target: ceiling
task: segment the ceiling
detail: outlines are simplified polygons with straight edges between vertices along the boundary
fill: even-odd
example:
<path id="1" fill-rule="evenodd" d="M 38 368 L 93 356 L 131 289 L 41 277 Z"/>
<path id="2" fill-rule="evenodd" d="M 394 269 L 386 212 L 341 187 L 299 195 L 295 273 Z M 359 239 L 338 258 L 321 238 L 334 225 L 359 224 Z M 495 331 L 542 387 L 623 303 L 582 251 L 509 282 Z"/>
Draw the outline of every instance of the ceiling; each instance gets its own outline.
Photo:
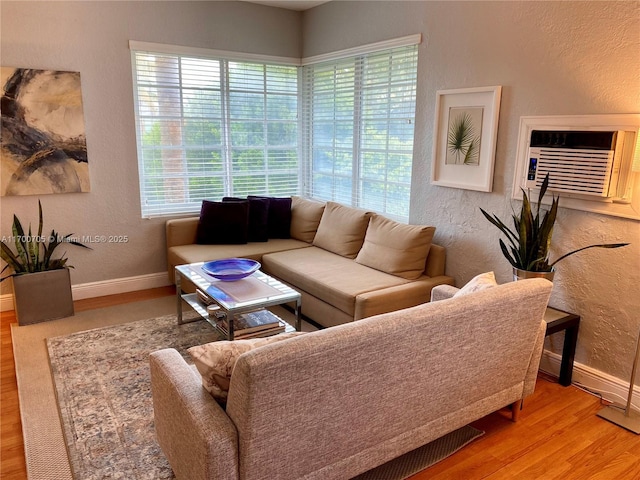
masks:
<path id="1" fill-rule="evenodd" d="M 326 3 L 331 0 L 241 0 L 243 1 L 275 7 L 288 9 L 292 10 L 301 11 L 309 9 L 324 3 Z"/>

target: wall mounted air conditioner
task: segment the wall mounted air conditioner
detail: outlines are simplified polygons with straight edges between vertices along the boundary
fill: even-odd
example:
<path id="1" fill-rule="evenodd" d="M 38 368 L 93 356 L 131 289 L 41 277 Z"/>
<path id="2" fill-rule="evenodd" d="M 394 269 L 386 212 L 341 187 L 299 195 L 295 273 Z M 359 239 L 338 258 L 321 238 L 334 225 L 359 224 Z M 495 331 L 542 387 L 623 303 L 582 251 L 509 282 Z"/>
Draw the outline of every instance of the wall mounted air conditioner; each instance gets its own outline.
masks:
<path id="1" fill-rule="evenodd" d="M 535 189 L 540 187 L 547 173 L 549 173 L 549 190 L 557 193 L 576 194 L 606 198 L 618 196 L 617 188 L 622 160 L 625 131 L 539 130 L 531 130 L 528 154 L 528 168 L 526 174 L 526 188 Z"/>
<path id="2" fill-rule="evenodd" d="M 551 184 L 550 191 L 561 198 L 560 207 L 640 220 L 640 172 L 634 172 L 632 168 L 636 143 L 640 141 L 640 114 L 613 114 L 601 115 L 522 116 L 520 120 L 516 158 L 511 197 L 515 200 L 522 200 L 522 189 L 535 197 L 547 173 L 550 173 Z M 542 203 L 550 204 L 552 196 L 548 194 Z"/>

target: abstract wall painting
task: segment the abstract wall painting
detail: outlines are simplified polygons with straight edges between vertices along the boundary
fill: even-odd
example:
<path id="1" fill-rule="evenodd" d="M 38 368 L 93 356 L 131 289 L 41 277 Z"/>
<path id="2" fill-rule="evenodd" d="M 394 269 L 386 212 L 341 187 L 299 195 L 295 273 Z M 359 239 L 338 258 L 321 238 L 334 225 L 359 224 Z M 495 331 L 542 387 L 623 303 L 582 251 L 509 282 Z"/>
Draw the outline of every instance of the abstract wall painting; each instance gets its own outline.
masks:
<path id="1" fill-rule="evenodd" d="M 501 93 L 500 86 L 437 91 L 431 177 L 431 183 L 435 185 L 490 192 L 492 187 Z"/>
<path id="2" fill-rule="evenodd" d="M 60 193 L 89 192 L 90 188 L 85 129 L 80 76 L 78 72 L 0 67 L 0 81 L 2 85 L 0 159 L 0 196 Z"/>

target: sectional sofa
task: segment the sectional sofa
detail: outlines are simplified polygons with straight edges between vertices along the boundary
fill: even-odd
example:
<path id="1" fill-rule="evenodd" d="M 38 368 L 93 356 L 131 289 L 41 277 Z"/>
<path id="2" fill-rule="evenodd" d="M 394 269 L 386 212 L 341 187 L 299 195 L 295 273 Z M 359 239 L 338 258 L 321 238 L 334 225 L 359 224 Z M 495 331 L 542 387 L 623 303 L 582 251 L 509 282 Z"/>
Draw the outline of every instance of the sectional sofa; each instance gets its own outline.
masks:
<path id="1" fill-rule="evenodd" d="M 333 202 L 318 202 L 300 197 L 292 197 L 284 214 L 289 214 L 284 235 L 279 224 L 280 232 L 258 241 L 243 242 L 236 234 L 242 225 L 225 225 L 205 216 L 204 204 L 200 217 L 173 219 L 166 222 L 167 257 L 169 278 L 173 281 L 175 265 L 234 257 L 250 258 L 261 262 L 262 270 L 292 286 L 302 294 L 302 314 L 322 326 L 328 327 L 429 302 L 432 287 L 443 284 L 454 285 L 453 278 L 445 275 L 445 248 L 432 243 L 435 227 L 403 224 L 366 210 L 349 207 Z M 234 213 L 233 221 L 244 212 L 240 199 L 228 199 L 237 203 L 226 208 Z M 214 202 L 207 207 L 223 208 L 223 202 Z M 271 212 L 270 221 L 282 221 Z"/>
<path id="2" fill-rule="evenodd" d="M 543 319 L 552 285 L 545 279 L 530 279 L 497 286 L 464 295 L 446 284 L 433 289 L 433 302 L 266 344 L 240 355 L 231 373 L 225 410 L 203 387 L 203 380 L 175 349 L 165 349 L 150 354 L 151 381 L 157 439 L 178 479 L 274 480 L 291 479 L 346 480 L 427 443 L 509 404 L 517 415 L 522 401 L 534 388 L 546 327 Z"/>

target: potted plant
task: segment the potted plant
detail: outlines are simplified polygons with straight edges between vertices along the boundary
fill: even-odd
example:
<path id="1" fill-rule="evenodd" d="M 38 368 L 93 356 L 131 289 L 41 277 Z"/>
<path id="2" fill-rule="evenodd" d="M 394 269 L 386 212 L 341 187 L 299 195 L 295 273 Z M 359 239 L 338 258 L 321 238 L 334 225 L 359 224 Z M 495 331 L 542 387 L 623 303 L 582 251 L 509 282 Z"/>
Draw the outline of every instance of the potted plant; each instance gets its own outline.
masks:
<path id="1" fill-rule="evenodd" d="M 494 225 L 506 236 L 509 246 L 500 238 L 500 246 L 504 255 L 514 269 L 514 279 L 534 277 L 543 277 L 552 280 L 554 272 L 554 265 L 571 255 L 590 248 L 618 248 L 628 245 L 628 243 L 596 244 L 579 248 L 563 255 L 551 263 L 549 256 L 552 236 L 558 208 L 559 198 L 554 196 L 550 208 L 541 216 L 540 207 L 549 185 L 549 174 L 547 173 L 541 187 L 534 215 L 530 201 L 525 190 L 523 189 L 523 201 L 520 215 L 512 214 L 514 229 L 510 228 L 495 215 L 491 215 L 481 208 L 480 209 L 486 219 Z"/>
<path id="2" fill-rule="evenodd" d="M 74 240 L 71 233 L 62 237 L 53 229 L 48 237 L 43 236 L 43 218 L 42 207 L 39 200 L 39 223 L 37 235 L 32 235 L 31 224 L 26 234 L 19 219 L 14 215 L 11 237 L 7 241 L 4 237 L 0 243 L 0 256 L 6 263 L 0 274 L 9 268 L 14 272 L 1 278 L 0 282 L 9 278 L 13 278 L 14 301 L 15 311 L 20 325 L 69 316 L 74 314 L 69 271 L 73 266 L 67 264 L 66 252 L 57 258 L 52 257 L 59 245 L 68 244 L 90 249 L 90 247 Z M 11 242 L 15 247 L 15 253 L 10 246 Z"/>

